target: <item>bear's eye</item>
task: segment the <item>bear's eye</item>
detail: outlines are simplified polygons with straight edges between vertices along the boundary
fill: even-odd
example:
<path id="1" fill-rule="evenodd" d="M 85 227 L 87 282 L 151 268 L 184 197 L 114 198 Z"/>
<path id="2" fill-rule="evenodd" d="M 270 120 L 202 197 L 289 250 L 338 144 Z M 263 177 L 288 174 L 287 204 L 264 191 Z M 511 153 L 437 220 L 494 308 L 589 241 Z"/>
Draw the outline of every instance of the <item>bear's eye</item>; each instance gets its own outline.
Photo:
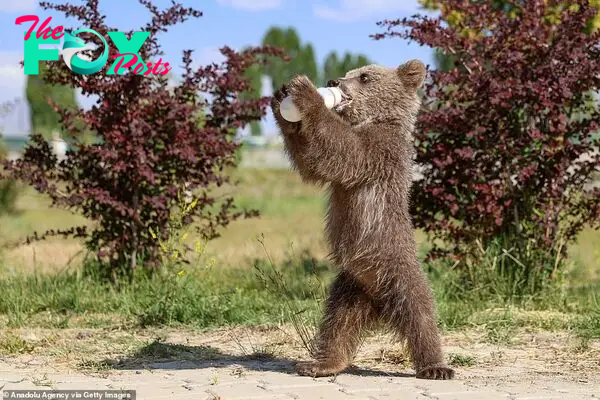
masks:
<path id="1" fill-rule="evenodd" d="M 368 74 L 364 73 L 360 75 L 360 80 L 362 83 L 366 83 L 369 82 L 370 78 Z"/>

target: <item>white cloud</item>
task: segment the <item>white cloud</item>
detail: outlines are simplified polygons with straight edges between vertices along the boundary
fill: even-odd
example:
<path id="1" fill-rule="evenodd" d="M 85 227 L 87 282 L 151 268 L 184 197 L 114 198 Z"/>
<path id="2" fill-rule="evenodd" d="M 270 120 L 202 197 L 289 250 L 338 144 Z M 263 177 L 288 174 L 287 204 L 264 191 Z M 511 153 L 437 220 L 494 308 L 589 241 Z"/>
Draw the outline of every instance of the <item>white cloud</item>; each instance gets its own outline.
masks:
<path id="1" fill-rule="evenodd" d="M 13 52 L 0 52 L 0 91 L 20 89 L 24 87 L 26 79 L 23 68 L 19 64 L 23 57 L 23 53 Z"/>
<path id="2" fill-rule="evenodd" d="M 6 135 L 22 134 L 28 130 L 28 107 L 23 101 L 26 81 L 26 77 L 19 63 L 23 58 L 23 54 L 18 52 L 12 52 L 0 51 L 0 104 L 11 103 L 17 100 L 22 100 L 8 114 L 0 117 L 0 130 Z"/>
<path id="3" fill-rule="evenodd" d="M 18 65 L 8 64 L 2 64 L 0 67 L 0 88 L 5 89 L 15 89 L 22 88 L 24 84 L 25 78 L 24 72 L 22 68 Z"/>
<path id="4" fill-rule="evenodd" d="M 33 11 L 37 8 L 38 0 L 0 0 L 0 12 L 14 13 L 23 12 L 28 12 Z"/>
<path id="5" fill-rule="evenodd" d="M 281 0 L 217 0 L 217 3 L 224 6 L 228 6 L 236 9 L 240 9 L 250 11 L 259 11 L 278 8 L 281 6 Z"/>
<path id="6" fill-rule="evenodd" d="M 192 57 L 195 65 L 202 66 L 208 65 L 214 63 L 218 64 L 226 60 L 226 57 L 220 52 L 219 48 L 205 47 L 193 52 Z"/>
<path id="7" fill-rule="evenodd" d="M 395 12 L 412 13 L 421 12 L 417 0 L 372 0 L 368 1 L 360 0 L 339 0 L 339 4 L 336 8 L 324 5 L 314 5 L 314 11 L 315 15 L 320 18 L 344 22 L 356 20 L 367 17 L 379 16 L 385 13 Z"/>

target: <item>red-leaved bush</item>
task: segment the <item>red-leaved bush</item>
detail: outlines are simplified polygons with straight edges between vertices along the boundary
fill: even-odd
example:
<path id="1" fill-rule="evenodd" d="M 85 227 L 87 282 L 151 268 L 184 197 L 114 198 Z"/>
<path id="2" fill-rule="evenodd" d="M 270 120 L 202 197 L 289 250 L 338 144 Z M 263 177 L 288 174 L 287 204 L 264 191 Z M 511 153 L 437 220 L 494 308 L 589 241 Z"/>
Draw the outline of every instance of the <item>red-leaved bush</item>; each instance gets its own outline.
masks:
<path id="1" fill-rule="evenodd" d="M 589 32 L 589 23 L 599 11 L 587 1 L 535 0 L 493 1 L 452 0 L 445 2 L 439 15 L 431 17 L 417 16 L 408 19 L 380 22 L 387 31 L 374 35 L 375 39 L 394 37 L 408 39 L 439 50 L 456 61 L 456 66 L 447 72 L 432 71 L 424 91 L 425 101 L 416 132 L 417 162 L 424 167 L 424 178 L 415 184 L 413 199 L 415 224 L 438 240 L 429 256 L 451 255 L 461 260 L 477 248 L 499 243 L 532 269 L 548 271 L 556 267 L 566 254 L 566 245 L 587 225 L 598 227 L 600 220 L 600 190 L 590 185 L 591 176 L 600 168 L 599 144 L 600 116 L 596 94 L 600 88 L 600 34 Z"/>
<path id="2" fill-rule="evenodd" d="M 90 144 L 77 139 L 63 161 L 58 161 L 45 140 L 39 135 L 33 135 L 22 159 L 6 166 L 14 175 L 34 186 L 37 190 L 50 196 L 53 205 L 77 211 L 94 222 L 91 229 L 77 227 L 64 231 L 51 231 L 33 235 L 32 240 L 60 234 L 85 238 L 88 248 L 96 254 L 106 268 L 107 276 L 113 279 L 123 272 L 130 274 L 141 259 L 148 268 L 156 267 L 160 259 L 158 241 L 151 236 L 150 229 L 166 238 L 171 213 L 178 203 L 178 197 L 184 189 L 196 191 L 200 199 L 186 222 L 196 221 L 200 233 L 207 239 L 217 237 L 219 227 L 225 226 L 235 217 L 256 215 L 254 211 L 237 211 L 231 197 L 217 198 L 211 195 L 211 189 L 228 181 L 223 169 L 235 163 L 235 152 L 238 146 L 232 139 L 236 129 L 261 118 L 264 114 L 269 99 L 240 100 L 239 95 L 250 88 L 243 72 L 266 55 L 279 55 L 279 51 L 268 47 L 248 49 L 240 53 L 226 47 L 221 50 L 227 61 L 196 68 L 192 68 L 192 51 L 185 51 L 183 55 L 183 74 L 177 83 L 171 84 L 164 76 L 136 75 L 130 71 L 122 75 L 105 75 L 118 49 L 112 47 L 108 62 L 102 71 L 85 76 L 71 72 L 61 61 L 48 63 L 47 82 L 63 84 L 82 89 L 84 95 L 97 96 L 97 103 L 87 111 L 70 112 L 57 106 L 65 136 L 79 138 L 90 130 L 97 140 Z M 160 10 L 149 0 L 139 0 L 151 14 L 150 23 L 135 30 L 151 32 L 139 54 L 144 61 L 156 61 L 162 56 L 157 34 L 192 17 L 201 17 L 201 12 L 174 2 L 168 9 Z M 43 9 L 53 9 L 78 20 L 82 25 L 77 28 L 91 28 L 105 37 L 109 46 L 114 46 L 106 32 L 117 30 L 107 26 L 98 6 L 99 0 L 87 0 L 84 5 L 41 3 Z M 102 45 L 89 53 L 94 60 L 104 51 Z M 100 44 L 94 35 L 81 34 L 82 39 Z"/>

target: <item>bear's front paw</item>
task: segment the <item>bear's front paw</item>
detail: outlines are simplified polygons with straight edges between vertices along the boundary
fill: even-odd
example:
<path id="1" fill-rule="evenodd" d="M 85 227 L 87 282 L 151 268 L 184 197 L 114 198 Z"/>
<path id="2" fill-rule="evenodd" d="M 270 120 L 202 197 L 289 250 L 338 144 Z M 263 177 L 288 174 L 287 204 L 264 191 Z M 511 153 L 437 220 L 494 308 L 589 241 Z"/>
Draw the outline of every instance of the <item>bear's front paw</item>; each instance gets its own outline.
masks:
<path id="1" fill-rule="evenodd" d="M 314 378 L 318 377 L 322 377 L 329 376 L 337 374 L 341 372 L 345 369 L 345 366 L 334 365 L 322 362 L 314 362 L 300 362 L 296 364 L 296 370 L 299 375 L 304 376 L 309 376 Z"/>
<path id="2" fill-rule="evenodd" d="M 424 368 L 417 372 L 416 378 L 422 379 L 441 380 L 448 380 L 453 379 L 455 374 L 454 370 L 448 367 L 444 366 L 432 366 Z"/>
<path id="3" fill-rule="evenodd" d="M 287 85 L 283 85 L 278 91 L 273 94 L 271 101 L 271 108 L 274 116 L 278 125 L 284 134 L 295 133 L 299 132 L 300 126 L 300 122 L 290 122 L 286 120 L 281 116 L 280 107 L 281 103 L 285 97 L 289 96 L 289 91 Z"/>
<path id="4" fill-rule="evenodd" d="M 280 104 L 283 100 L 285 97 L 289 96 L 289 91 L 287 85 L 283 84 L 282 87 L 273 94 L 271 104 L 273 111 L 278 111 L 279 109 Z"/>
<path id="5" fill-rule="evenodd" d="M 294 104 L 300 113 L 302 113 L 310 109 L 324 104 L 322 98 L 313 84 L 307 76 L 303 75 L 299 75 L 292 79 L 287 86 L 287 90 Z"/>

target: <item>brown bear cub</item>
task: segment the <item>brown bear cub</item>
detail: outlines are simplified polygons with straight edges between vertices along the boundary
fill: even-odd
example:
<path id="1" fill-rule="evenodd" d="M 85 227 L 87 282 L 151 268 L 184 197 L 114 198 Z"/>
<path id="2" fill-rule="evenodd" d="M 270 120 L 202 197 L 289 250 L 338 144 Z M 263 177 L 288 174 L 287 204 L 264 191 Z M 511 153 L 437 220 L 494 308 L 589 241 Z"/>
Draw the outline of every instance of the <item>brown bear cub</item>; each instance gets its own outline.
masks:
<path id="1" fill-rule="evenodd" d="M 413 228 L 409 212 L 409 193 L 412 180 L 414 151 L 412 134 L 421 102 L 417 92 L 424 82 L 427 70 L 422 62 L 414 60 L 394 69 L 373 65 L 350 71 L 345 77 L 329 82 L 327 86 L 338 86 L 344 94 L 343 102 L 332 110 L 327 109 L 317 90 L 306 76 L 297 76 L 273 96 L 272 109 L 283 136 L 286 149 L 295 168 L 305 181 L 329 185 L 329 204 L 326 223 L 326 231 L 333 261 L 340 270 L 330 290 L 323 321 L 315 341 L 317 356 L 314 362 L 298 363 L 298 374 L 316 377 L 340 373 L 348 367 L 356 352 L 363 332 L 383 322 L 407 342 L 418 378 L 433 379 L 452 379 L 455 372 L 444 363 L 433 298 L 425 275 L 418 260 Z M 290 95 L 302 118 L 301 122 L 291 123 L 282 118 L 279 109 L 280 101 Z"/>

